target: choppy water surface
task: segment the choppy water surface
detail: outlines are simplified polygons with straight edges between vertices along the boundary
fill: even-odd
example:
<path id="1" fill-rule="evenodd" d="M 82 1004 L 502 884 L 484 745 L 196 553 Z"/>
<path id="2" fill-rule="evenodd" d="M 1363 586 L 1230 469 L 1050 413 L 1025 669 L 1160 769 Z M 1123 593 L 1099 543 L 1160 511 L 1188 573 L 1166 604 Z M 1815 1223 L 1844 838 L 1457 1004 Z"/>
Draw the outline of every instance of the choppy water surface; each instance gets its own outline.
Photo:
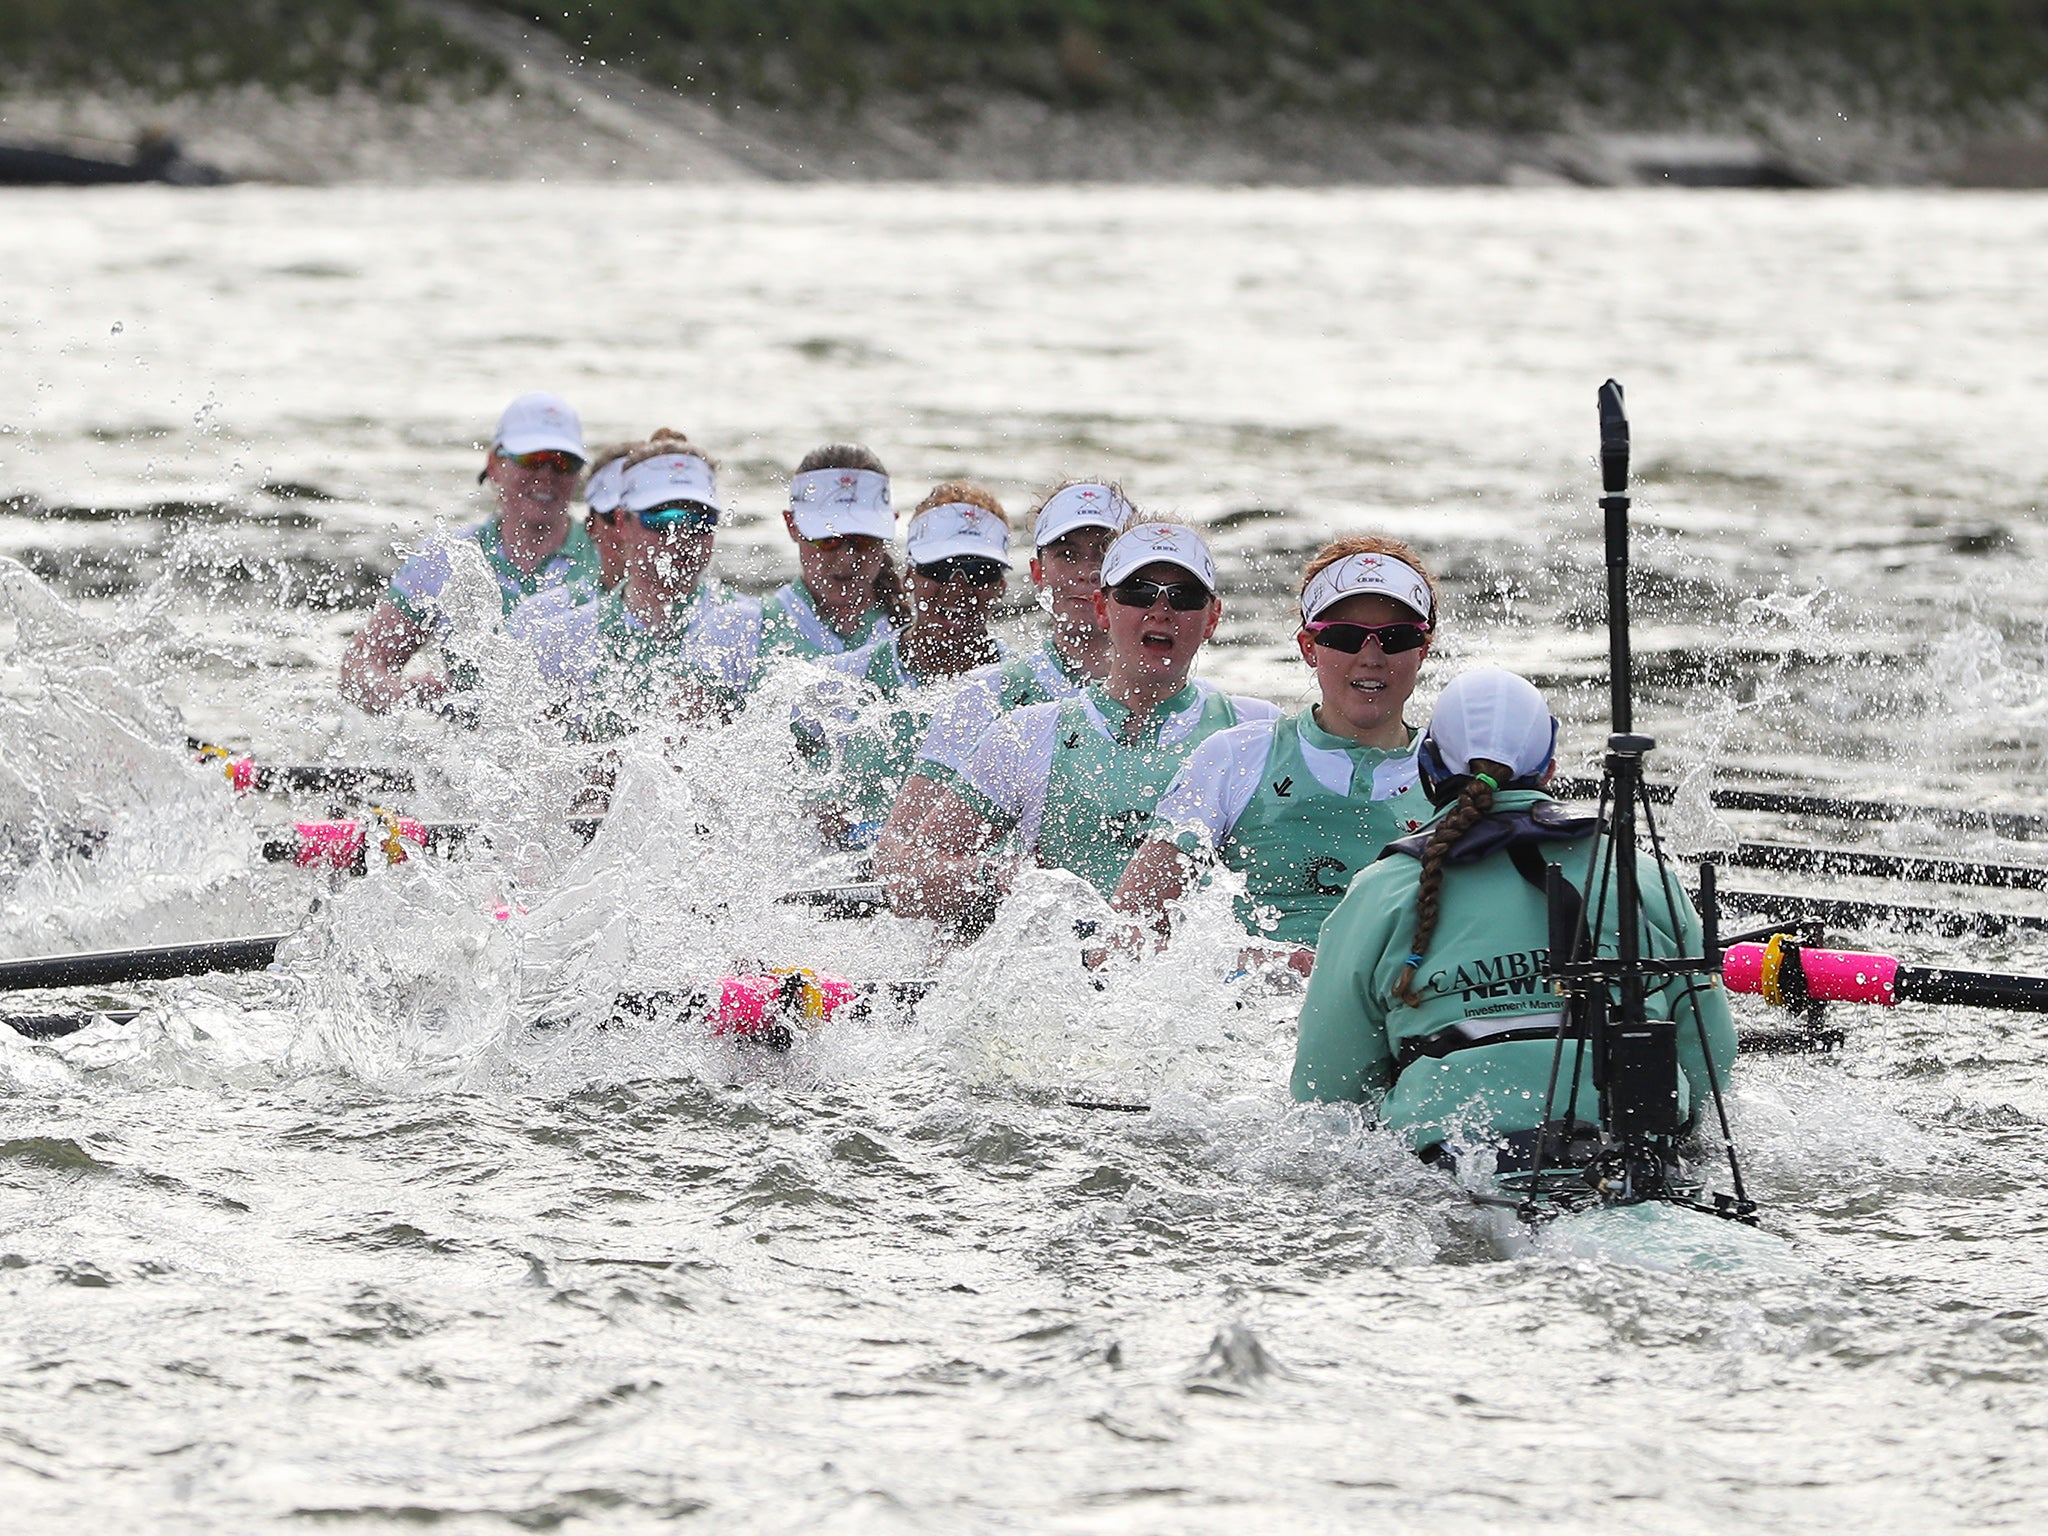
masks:
<path id="1" fill-rule="evenodd" d="M 1476 659 L 1525 667 L 1558 692 L 1588 762 L 1604 705 L 1590 462 L 1595 384 L 1623 377 L 1638 425 L 1643 699 L 1690 847 L 1767 834 L 2043 861 L 2042 850 L 1924 825 L 1789 827 L 1707 811 L 1706 785 L 1736 781 L 2040 810 L 2048 705 L 2040 488 L 2048 479 L 2048 304 L 2037 290 L 2048 203 L 2036 197 L 578 188 L 297 191 L 246 189 L 0 198 L 0 639 L 0 955 L 295 928 L 277 972 L 139 988 L 143 1020 L 37 1046 L 0 1032 L 0 1480 L 13 1528 L 309 1528 L 911 1530 L 2033 1529 L 2044 1513 L 2043 1040 L 2026 1017 L 1916 1009 L 1856 1020 L 1836 1057 L 1744 1061 L 1734 1109 L 1789 1269 L 1690 1277 L 1505 1251 L 1458 1193 L 1344 1114 L 1287 1105 L 1288 1002 L 1233 985 L 1223 892 L 1203 900 L 1174 956 L 1089 986 L 1072 962 L 1072 886 L 1038 879 L 918 1012 L 816 1033 L 780 1060 L 662 1026 L 599 1028 L 612 993 L 765 960 L 874 976 L 931 974 L 928 937 L 912 924 L 825 923 L 770 898 L 819 872 L 788 795 L 772 708 L 717 735 L 629 751 L 611 825 L 585 850 L 558 825 L 579 765 L 536 721 L 518 655 L 487 644 L 490 704 L 477 734 L 343 718 L 333 663 L 394 547 L 466 514 L 480 440 L 511 393 L 554 387 L 580 404 L 593 440 L 677 425 L 721 455 L 740 513 L 720 560 L 756 590 L 786 575 L 775 481 L 818 440 L 868 440 L 908 491 L 966 472 L 1016 501 L 1063 473 L 1117 473 L 1143 504 L 1211 527 L 1234 595 L 1209 675 L 1292 702 L 1284 601 L 1301 556 L 1331 533 L 1380 526 L 1412 536 L 1446 574 L 1452 626 L 1425 685 Z M 261 867 L 258 830 L 288 817 L 184 762 L 186 730 L 292 757 L 417 764 L 420 810 L 489 821 L 490 853 L 335 882 Z M 1913 957 L 2040 970 L 2048 941 L 1867 934 Z M 1842 886 L 1842 893 L 2040 913 L 2037 896 Z"/>

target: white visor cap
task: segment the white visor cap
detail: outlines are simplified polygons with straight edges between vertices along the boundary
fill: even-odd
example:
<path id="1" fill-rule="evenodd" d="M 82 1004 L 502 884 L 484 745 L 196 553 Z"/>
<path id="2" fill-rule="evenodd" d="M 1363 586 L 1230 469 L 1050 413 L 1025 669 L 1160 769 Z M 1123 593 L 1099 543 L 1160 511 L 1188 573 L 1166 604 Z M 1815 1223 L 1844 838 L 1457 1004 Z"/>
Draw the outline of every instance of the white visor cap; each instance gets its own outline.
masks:
<path id="1" fill-rule="evenodd" d="M 1301 610 L 1304 623 L 1312 622 L 1341 599 L 1360 594 L 1385 596 L 1415 612 L 1424 622 L 1433 622 L 1433 607 L 1428 583 L 1418 570 L 1394 556 L 1378 553 L 1360 553 L 1344 557 L 1321 570 L 1304 588 L 1301 599 Z"/>
<path id="2" fill-rule="evenodd" d="M 587 457 L 580 420 L 575 410 L 559 397 L 542 391 L 516 397 L 505 409 L 498 422 L 492 445 L 493 452 L 515 455 L 551 450 L 568 452 L 580 459 Z"/>
<path id="3" fill-rule="evenodd" d="M 585 488 L 585 502 L 593 512 L 608 514 L 617 510 L 620 504 L 623 458 L 614 458 L 601 465 L 591 476 Z"/>
<path id="4" fill-rule="evenodd" d="M 1034 547 L 1042 548 L 1078 528 L 1101 527 L 1113 532 L 1121 528 L 1135 516 L 1135 509 L 1111 487 L 1100 483 L 1082 483 L 1063 487 L 1048 498 L 1037 515 L 1034 530 Z"/>
<path id="5" fill-rule="evenodd" d="M 1508 765 L 1515 780 L 1539 776 L 1554 757 L 1557 724 L 1538 690 L 1523 677 L 1500 668 L 1480 668 L 1460 674 L 1445 687 L 1433 710 L 1427 734 L 1444 766 L 1455 776 L 1471 772 L 1473 760 L 1481 758 Z"/>
<path id="6" fill-rule="evenodd" d="M 1009 530 L 1005 522 L 986 509 L 969 503 L 945 503 L 914 516 L 906 535 L 907 556 L 913 565 L 931 564 L 950 557 L 963 556 L 993 560 L 1008 568 L 1011 564 L 1008 549 Z"/>
<path id="7" fill-rule="evenodd" d="M 648 459 L 622 471 L 618 506 L 627 512 L 636 513 L 678 503 L 688 503 L 719 511 L 715 476 L 708 462 L 694 455 L 677 453 Z"/>
<path id="8" fill-rule="evenodd" d="M 1215 563 L 1203 539 L 1189 526 L 1148 521 L 1127 529 L 1112 542 L 1103 559 L 1101 582 L 1104 588 L 1115 586 L 1148 565 L 1161 562 L 1177 566 L 1195 576 L 1213 594 L 1218 590 Z"/>
<path id="9" fill-rule="evenodd" d="M 794 475 L 790 482 L 791 512 L 799 534 L 808 540 L 851 535 L 891 540 L 896 532 L 888 476 L 868 470 L 828 468 Z"/>

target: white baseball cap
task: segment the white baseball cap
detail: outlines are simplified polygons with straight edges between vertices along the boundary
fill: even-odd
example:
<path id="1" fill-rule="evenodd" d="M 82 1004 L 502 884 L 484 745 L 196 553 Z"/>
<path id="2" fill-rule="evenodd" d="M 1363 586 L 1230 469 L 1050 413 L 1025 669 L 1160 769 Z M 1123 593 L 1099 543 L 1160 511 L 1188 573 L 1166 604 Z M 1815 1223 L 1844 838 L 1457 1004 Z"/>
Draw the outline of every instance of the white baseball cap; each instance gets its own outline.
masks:
<path id="1" fill-rule="evenodd" d="M 1004 521 L 985 508 L 966 502 L 948 502 L 929 509 L 914 516 L 906 533 L 906 550 L 912 565 L 928 565 L 955 555 L 993 560 L 1008 568 L 1011 564 L 1008 549 L 1009 530 Z"/>
<path id="2" fill-rule="evenodd" d="M 602 465 L 592 474 L 585 488 L 585 502 L 593 512 L 607 514 L 616 511 L 620 503 L 623 457 L 615 457 Z"/>
<path id="3" fill-rule="evenodd" d="M 1471 773 L 1473 760 L 1483 758 L 1509 766 L 1515 782 L 1538 779 L 1554 758 L 1558 725 L 1536 687 L 1520 676 L 1500 668 L 1480 668 L 1460 674 L 1447 685 L 1436 703 L 1420 754 L 1425 771 L 1438 780 Z"/>
<path id="4" fill-rule="evenodd" d="M 679 503 L 689 503 L 715 512 L 719 510 L 715 475 L 709 463 L 694 454 L 671 453 L 644 460 L 625 469 L 621 475 L 618 505 L 624 511 L 636 513 Z"/>
<path id="5" fill-rule="evenodd" d="M 850 535 L 890 539 L 894 537 L 895 521 L 887 476 L 870 470 L 827 468 L 794 475 L 790 482 L 791 512 L 799 534 L 807 540 Z"/>
<path id="6" fill-rule="evenodd" d="M 1135 509 L 1112 486 L 1091 482 L 1065 486 L 1052 494 L 1038 512 L 1034 529 L 1034 548 L 1042 548 L 1077 528 L 1098 527 L 1116 531 L 1136 516 Z"/>
<path id="7" fill-rule="evenodd" d="M 569 452 L 581 459 L 587 456 L 580 419 L 574 409 L 561 397 L 543 392 L 524 394 L 510 403 L 501 415 L 492 442 L 492 452 L 514 455 L 551 450 Z"/>
<path id="8" fill-rule="evenodd" d="M 1101 581 L 1103 588 L 1114 587 L 1148 564 L 1163 562 L 1177 566 L 1195 576 L 1213 593 L 1217 591 L 1217 575 L 1214 561 L 1203 539 L 1190 527 L 1169 523 L 1145 522 L 1126 529 L 1111 544 L 1103 559 Z"/>
<path id="9" fill-rule="evenodd" d="M 1362 594 L 1383 595 L 1411 609 L 1427 623 L 1434 619 L 1430 588 L 1421 572 L 1399 558 L 1383 553 L 1357 553 L 1338 560 L 1317 573 L 1302 591 L 1300 605 L 1304 623 L 1314 622 L 1319 615 L 1344 598 Z"/>

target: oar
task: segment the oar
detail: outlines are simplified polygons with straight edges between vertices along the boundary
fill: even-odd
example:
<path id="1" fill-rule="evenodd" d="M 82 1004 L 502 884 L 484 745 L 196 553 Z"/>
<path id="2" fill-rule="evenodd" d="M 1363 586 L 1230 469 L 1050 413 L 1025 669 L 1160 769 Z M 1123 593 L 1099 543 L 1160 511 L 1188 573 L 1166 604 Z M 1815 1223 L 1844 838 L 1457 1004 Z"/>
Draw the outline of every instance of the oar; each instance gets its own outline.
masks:
<path id="1" fill-rule="evenodd" d="M 1717 788 L 1709 791 L 1710 804 L 1721 809 L 1861 821 L 1924 821 L 1930 824 L 2023 837 L 2048 835 L 2048 817 L 2012 812 L 1998 812 L 1861 800 L 1783 792 Z M 1599 780 L 1561 777 L 1551 783 L 1550 792 L 1560 799 L 1596 800 L 1600 789 Z M 1676 796 L 1672 785 L 1644 785 L 1648 797 L 1656 804 L 1670 804 Z"/>
<path id="2" fill-rule="evenodd" d="M 428 822 L 380 810 L 370 818 L 329 821 L 303 821 L 266 834 L 261 853 L 266 862 L 338 869 L 363 874 L 373 838 L 390 863 L 405 862 L 407 845 L 443 855 L 454 855 L 480 834 L 480 823 L 465 821 Z M 602 817 L 569 818 L 569 829 L 588 842 L 604 824 Z"/>
<path id="3" fill-rule="evenodd" d="M 1736 867 L 1893 879 L 1916 882 L 2026 890 L 2048 889 L 2048 868 L 1984 863 L 1940 857 L 1901 855 L 1835 848 L 1772 843 L 1742 843 L 1715 856 L 1718 863 Z"/>
<path id="4" fill-rule="evenodd" d="M 1725 907 L 1756 911 L 1786 924 L 1810 919 L 1823 924 L 1853 928 L 1874 923 L 1900 924 L 1927 929 L 1947 937 L 1971 936 L 1994 937 L 2013 931 L 2048 931 L 2048 918 L 2022 914 L 1919 907 L 1889 903 L 1823 898 L 1788 893 L 1754 891 L 1721 886 L 1717 895 Z"/>
<path id="5" fill-rule="evenodd" d="M 264 765 L 249 755 L 237 756 L 228 750 L 189 736 L 186 743 L 201 761 L 218 763 L 237 792 L 363 793 L 374 792 L 402 794 L 415 792 L 415 779 L 410 770 L 396 768 L 313 765 Z"/>
<path id="6" fill-rule="evenodd" d="M 1887 1007 L 1906 1001 L 2048 1013 L 2048 977 L 1911 965 L 1883 953 L 1826 950 L 1779 941 L 1766 945 L 1747 943 L 1729 946 L 1725 955 L 1723 976 L 1729 990 L 1760 995 L 1782 1007 L 1806 1000 L 1861 1003 Z"/>
<path id="7" fill-rule="evenodd" d="M 95 1011 L 45 1012 L 26 1014 L 0 1014 L 0 1021 L 25 1038 L 35 1040 L 53 1039 L 71 1035 L 100 1022 L 109 1022 L 121 1025 L 131 1024 L 143 1011 L 134 1007 Z"/>
<path id="8" fill-rule="evenodd" d="M 22 959 L 0 962 L 0 992 L 32 989 L 111 985 L 212 973 L 259 970 L 270 966 L 287 935 L 261 936 Z"/>
<path id="9" fill-rule="evenodd" d="M 879 883 L 856 883 L 844 885 L 788 891 L 775 899 L 778 904 L 804 905 L 822 909 L 829 918 L 866 918 L 889 909 L 887 888 Z"/>

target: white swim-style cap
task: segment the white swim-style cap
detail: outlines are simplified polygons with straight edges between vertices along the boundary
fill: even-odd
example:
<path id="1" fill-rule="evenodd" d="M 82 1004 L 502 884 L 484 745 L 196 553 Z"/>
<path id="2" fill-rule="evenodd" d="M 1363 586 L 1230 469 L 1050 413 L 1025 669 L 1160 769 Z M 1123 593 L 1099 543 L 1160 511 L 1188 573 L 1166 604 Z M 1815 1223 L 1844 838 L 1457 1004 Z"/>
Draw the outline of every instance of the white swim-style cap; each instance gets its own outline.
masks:
<path id="1" fill-rule="evenodd" d="M 1475 759 L 1486 759 L 1510 767 L 1513 785 L 1524 788 L 1539 782 L 1554 758 L 1558 725 L 1537 689 L 1521 676 L 1499 668 L 1480 668 L 1460 674 L 1445 687 L 1435 706 L 1419 755 L 1424 774 L 1437 781 L 1470 774 Z"/>
<path id="2" fill-rule="evenodd" d="M 1196 577 L 1213 595 L 1217 590 L 1217 572 L 1211 553 L 1200 535 L 1189 526 L 1149 521 L 1127 529 L 1112 542 L 1104 557 L 1100 581 L 1104 588 L 1116 586 L 1149 564 L 1164 562 L 1178 567 Z"/>
<path id="3" fill-rule="evenodd" d="M 693 454 L 663 454 L 632 465 L 621 474 L 618 507 L 634 513 L 685 503 L 715 512 L 720 510 L 714 472 L 707 461 Z"/>
<path id="4" fill-rule="evenodd" d="M 1413 610 L 1426 624 L 1434 621 L 1430 587 L 1420 571 L 1393 555 L 1375 552 L 1348 555 L 1319 571 L 1303 588 L 1300 605 L 1304 624 L 1312 622 L 1337 602 L 1356 594 L 1383 595 Z"/>
<path id="5" fill-rule="evenodd" d="M 828 468 L 796 474 L 790 480 L 791 513 L 800 535 L 808 541 L 843 536 L 865 536 L 888 540 L 894 537 L 895 523 L 888 476 L 871 470 Z"/>
<path id="6" fill-rule="evenodd" d="M 991 560 L 1009 568 L 1011 562 L 1008 550 L 1009 530 L 1003 520 L 985 508 L 965 501 L 940 504 L 914 516 L 906 533 L 906 554 L 913 565 L 929 565 L 956 555 Z"/>
<path id="7" fill-rule="evenodd" d="M 1135 514 L 1135 509 L 1111 486 L 1096 481 L 1063 486 L 1048 498 L 1037 514 L 1034 530 L 1034 548 L 1042 548 L 1078 528 L 1101 527 L 1113 532 L 1123 527 Z"/>

